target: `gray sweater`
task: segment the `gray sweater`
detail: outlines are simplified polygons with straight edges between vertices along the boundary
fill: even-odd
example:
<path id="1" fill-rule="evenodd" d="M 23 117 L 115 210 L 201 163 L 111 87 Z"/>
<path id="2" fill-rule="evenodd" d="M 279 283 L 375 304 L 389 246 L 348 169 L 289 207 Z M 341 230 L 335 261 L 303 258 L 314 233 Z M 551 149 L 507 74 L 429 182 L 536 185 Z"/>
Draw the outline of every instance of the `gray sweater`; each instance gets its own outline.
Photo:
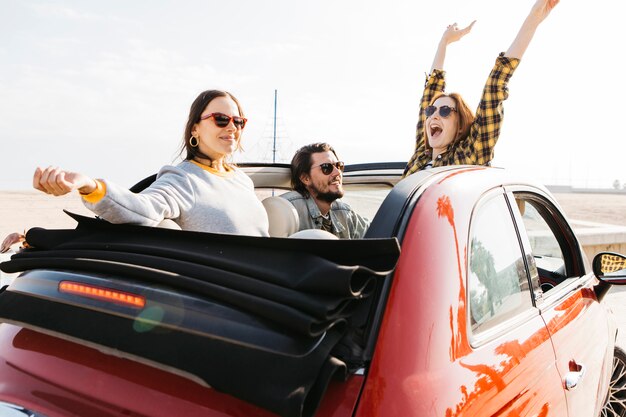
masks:
<path id="1" fill-rule="evenodd" d="M 252 181 L 244 172 L 236 168 L 231 172 L 222 174 L 210 171 L 188 161 L 184 161 L 176 166 L 165 166 L 159 172 L 156 181 L 138 195 L 105 180 L 106 193 L 102 199 L 96 203 L 84 202 L 85 206 L 104 219 L 112 223 L 126 223 L 142 225 L 155 226 L 165 219 L 171 219 L 184 230 L 259 236 L 268 236 L 268 218 L 263 206 L 255 193 Z"/>

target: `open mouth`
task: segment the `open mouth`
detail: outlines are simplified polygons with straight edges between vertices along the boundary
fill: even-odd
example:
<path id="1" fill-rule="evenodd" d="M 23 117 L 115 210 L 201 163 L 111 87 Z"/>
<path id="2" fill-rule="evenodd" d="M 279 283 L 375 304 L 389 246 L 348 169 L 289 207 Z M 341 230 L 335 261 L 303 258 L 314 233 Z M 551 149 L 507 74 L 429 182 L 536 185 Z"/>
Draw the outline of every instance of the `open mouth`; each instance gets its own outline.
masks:
<path id="1" fill-rule="evenodd" d="M 439 126 L 435 125 L 431 125 L 430 130 L 430 136 L 433 138 L 439 136 L 442 132 L 442 128 Z"/>

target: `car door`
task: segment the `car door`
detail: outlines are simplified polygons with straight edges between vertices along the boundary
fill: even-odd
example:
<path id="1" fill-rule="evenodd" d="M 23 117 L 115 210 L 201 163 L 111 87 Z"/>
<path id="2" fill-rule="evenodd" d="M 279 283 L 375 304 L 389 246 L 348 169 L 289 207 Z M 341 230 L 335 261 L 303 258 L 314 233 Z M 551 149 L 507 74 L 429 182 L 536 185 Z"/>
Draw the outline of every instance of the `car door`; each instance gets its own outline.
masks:
<path id="1" fill-rule="evenodd" d="M 591 274 L 586 274 L 584 262 L 580 247 L 569 225 L 555 204 L 539 190 L 519 187 L 511 190 L 508 196 L 518 222 L 521 237 L 525 248 L 531 256 L 527 256 L 536 302 L 550 334 L 555 352 L 557 365 L 567 400 L 570 417 L 597 416 L 604 402 L 610 370 L 613 344 L 611 340 L 606 311 L 598 301 L 593 290 L 595 279 Z"/>
<path id="2" fill-rule="evenodd" d="M 533 304 L 529 275 L 510 207 L 502 189 L 498 188 L 485 195 L 475 207 L 469 236 L 467 294 L 469 311 L 467 323 L 473 352 L 462 362 L 479 376 L 476 391 L 481 393 L 461 415 L 500 416 L 518 416 L 527 415 L 542 416 L 553 415 L 566 416 L 567 412 L 564 393 L 562 389 L 549 334 L 537 308 Z"/>

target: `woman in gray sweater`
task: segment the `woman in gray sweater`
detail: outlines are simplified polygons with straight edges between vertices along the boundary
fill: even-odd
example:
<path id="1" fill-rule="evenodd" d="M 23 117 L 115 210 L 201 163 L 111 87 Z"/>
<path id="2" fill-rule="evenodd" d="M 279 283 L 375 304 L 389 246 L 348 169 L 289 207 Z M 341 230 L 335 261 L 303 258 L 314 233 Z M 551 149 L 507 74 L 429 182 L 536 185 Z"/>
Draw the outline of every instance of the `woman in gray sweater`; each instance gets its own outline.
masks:
<path id="1" fill-rule="evenodd" d="M 155 226 L 165 219 L 171 219 L 184 230 L 262 236 L 268 236 L 268 218 L 262 204 L 256 196 L 251 179 L 242 171 L 228 162 L 229 157 L 240 147 L 241 135 L 247 121 L 237 99 L 228 92 L 210 89 L 200 94 L 192 104 L 184 135 L 182 148 L 186 155 L 185 160 L 176 166 L 165 166 L 159 171 L 156 181 L 144 190 L 137 194 L 104 179 L 95 179 L 80 173 L 62 170 L 56 167 L 36 168 L 32 185 L 40 191 L 57 196 L 78 190 L 86 206 L 100 217 L 111 222 Z"/>

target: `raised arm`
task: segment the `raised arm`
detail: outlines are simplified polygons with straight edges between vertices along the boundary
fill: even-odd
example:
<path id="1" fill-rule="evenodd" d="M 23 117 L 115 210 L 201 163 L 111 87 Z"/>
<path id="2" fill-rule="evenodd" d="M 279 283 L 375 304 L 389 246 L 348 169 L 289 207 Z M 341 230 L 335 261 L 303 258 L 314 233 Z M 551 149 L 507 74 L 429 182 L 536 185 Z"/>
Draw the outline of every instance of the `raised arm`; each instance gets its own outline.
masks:
<path id="1" fill-rule="evenodd" d="M 476 21 L 474 21 L 465 28 L 459 29 L 456 23 L 448 25 L 438 45 L 431 68 L 431 72 L 436 69 L 443 70 L 446 52 L 448 45 L 459 40 L 471 31 L 472 28 Z"/>
<path id="2" fill-rule="evenodd" d="M 505 54 L 506 57 L 521 59 L 532 39 L 538 26 L 550 13 L 553 8 L 558 4 L 560 0 L 537 0 L 533 6 L 529 14 L 524 21 L 516 37 Z"/>
<path id="3" fill-rule="evenodd" d="M 430 103 L 435 94 L 445 91 L 445 73 L 443 69 L 447 45 L 459 40 L 468 33 L 470 32 L 475 22 L 460 30 L 456 23 L 447 26 L 438 45 L 431 69 L 430 74 L 427 75 L 423 93 L 420 102 L 420 107 L 416 131 L 416 139 L 415 150 L 406 167 L 403 176 L 406 176 L 419 170 L 430 157 L 427 151 L 424 132 L 424 127 L 426 118 L 425 113 L 425 109 Z"/>
<path id="4" fill-rule="evenodd" d="M 472 148 L 473 164 L 482 165 L 488 165 L 494 156 L 494 148 L 499 138 L 504 115 L 503 108 L 503 103 L 508 97 L 508 82 L 515 71 L 537 28 L 559 2 L 559 0 L 537 0 L 526 18 L 513 42 L 507 51 L 499 56 L 487 80 L 480 103 L 476 111 L 475 120 L 470 129 L 470 133 L 468 137 L 468 143 Z"/>
<path id="5" fill-rule="evenodd" d="M 57 167 L 49 167 L 44 169 L 37 167 L 33 177 L 33 187 L 43 192 L 57 196 L 64 195 L 74 190 L 78 190 L 81 194 L 87 194 L 92 192 L 97 188 L 97 184 L 95 180 L 85 175 L 79 173 L 62 170 Z"/>

